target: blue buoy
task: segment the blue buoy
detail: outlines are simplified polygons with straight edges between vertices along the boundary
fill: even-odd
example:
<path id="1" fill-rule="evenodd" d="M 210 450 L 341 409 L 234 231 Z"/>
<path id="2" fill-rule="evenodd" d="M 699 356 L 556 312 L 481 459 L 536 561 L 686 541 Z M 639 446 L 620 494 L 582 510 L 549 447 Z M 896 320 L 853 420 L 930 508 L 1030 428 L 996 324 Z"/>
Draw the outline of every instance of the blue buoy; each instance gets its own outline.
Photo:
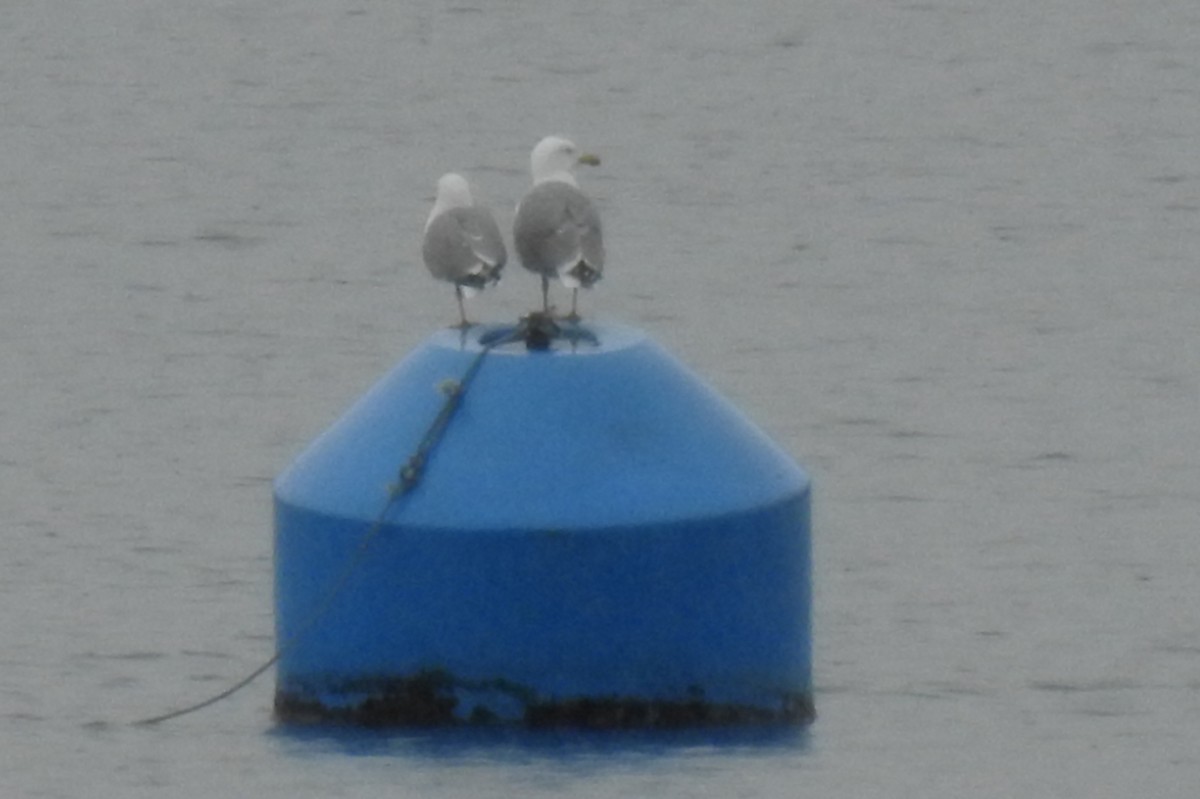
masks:
<path id="1" fill-rule="evenodd" d="M 368 724 L 520 723 L 533 726 L 648 727 L 811 720 L 809 478 L 803 470 L 730 404 L 639 330 L 597 322 L 535 349 L 521 341 L 495 344 L 506 331 L 493 327 L 439 331 L 403 360 L 298 457 L 275 483 L 276 628 L 280 647 L 275 710 L 283 721 L 329 720 Z M 445 422 L 407 493 L 402 468 L 441 415 Z"/>

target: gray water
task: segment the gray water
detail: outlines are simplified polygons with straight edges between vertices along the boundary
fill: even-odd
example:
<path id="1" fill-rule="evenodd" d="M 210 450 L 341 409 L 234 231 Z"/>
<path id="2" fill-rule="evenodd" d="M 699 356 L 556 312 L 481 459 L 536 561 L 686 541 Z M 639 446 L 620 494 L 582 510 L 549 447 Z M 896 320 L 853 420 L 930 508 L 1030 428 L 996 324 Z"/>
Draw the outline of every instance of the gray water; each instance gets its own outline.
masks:
<path id="1" fill-rule="evenodd" d="M 8 0 L 0 7 L 0 336 L 4 556 L 0 564 L 0 781 L 5 796 L 487 797 L 1191 797 L 1200 783 L 1200 466 L 1200 9 L 1190 0 L 881 0 L 412 3 L 372 0 L 215 2 Z M 380 374 L 456 313 L 452 291 L 427 277 L 418 242 L 438 174 L 466 171 L 509 226 L 535 140 L 562 131 L 605 160 L 580 178 L 602 209 L 610 258 L 604 282 L 582 298 L 583 312 L 639 325 L 712 382 L 809 468 L 814 478 L 816 724 L 805 733 L 656 736 L 295 734 L 273 727 L 269 675 L 222 704 L 149 730 L 127 722 L 205 698 L 245 675 L 272 653 L 270 480 Z M 475 317 L 508 322 L 537 302 L 537 282 L 515 265 L 502 285 L 470 305 Z"/>

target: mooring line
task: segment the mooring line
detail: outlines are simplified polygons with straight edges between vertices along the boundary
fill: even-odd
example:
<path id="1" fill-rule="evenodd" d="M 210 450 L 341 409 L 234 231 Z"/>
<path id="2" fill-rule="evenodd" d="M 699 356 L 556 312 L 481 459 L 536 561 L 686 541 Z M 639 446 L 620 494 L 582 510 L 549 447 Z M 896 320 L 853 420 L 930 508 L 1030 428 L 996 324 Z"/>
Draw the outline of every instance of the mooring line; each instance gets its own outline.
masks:
<path id="1" fill-rule="evenodd" d="M 396 483 L 390 487 L 387 501 L 357 546 L 354 557 L 345 565 L 308 618 L 288 639 L 278 646 L 270 658 L 239 681 L 223 691 L 202 701 L 183 708 L 133 722 L 134 726 L 151 726 L 189 714 L 210 706 L 238 692 L 267 671 L 309 634 L 326 615 L 365 559 L 371 543 L 385 527 L 387 518 L 396 503 L 414 489 L 421 479 L 431 453 L 440 441 L 460 405 L 464 394 L 479 371 L 486 356 L 495 348 L 524 339 L 533 348 L 534 336 L 545 322 L 535 315 L 524 319 L 511 329 L 480 338 L 481 349 L 458 380 L 447 380 L 439 387 L 447 398 L 411 456 L 398 471 Z"/>

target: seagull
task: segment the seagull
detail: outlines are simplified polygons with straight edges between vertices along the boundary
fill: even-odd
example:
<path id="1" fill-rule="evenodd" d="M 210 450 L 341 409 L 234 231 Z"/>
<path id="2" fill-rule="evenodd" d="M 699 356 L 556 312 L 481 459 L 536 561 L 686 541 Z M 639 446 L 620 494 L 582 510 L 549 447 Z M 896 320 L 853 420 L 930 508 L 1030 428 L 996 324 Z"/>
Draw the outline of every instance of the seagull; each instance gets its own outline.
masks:
<path id="1" fill-rule="evenodd" d="M 524 267 L 542 277 L 543 312 L 549 313 L 548 293 L 550 278 L 556 278 L 573 291 L 570 319 L 577 320 L 576 301 L 579 288 L 587 288 L 600 279 L 605 260 L 600 219 L 594 205 L 579 188 L 572 171 L 575 164 L 598 165 L 600 160 L 594 155 L 580 154 L 574 142 L 559 136 L 547 136 L 537 144 L 531 154 L 533 186 L 518 204 L 514 226 L 514 246 Z"/>
<path id="2" fill-rule="evenodd" d="M 467 321 L 463 300 L 489 285 L 498 282 L 507 259 L 507 253 L 500 231 L 490 209 L 474 203 L 468 181 L 459 173 L 447 173 L 438 180 L 436 199 L 425 226 L 422 251 L 424 262 L 434 277 L 454 284 L 461 320 L 459 327 L 466 330 L 471 324 Z"/>

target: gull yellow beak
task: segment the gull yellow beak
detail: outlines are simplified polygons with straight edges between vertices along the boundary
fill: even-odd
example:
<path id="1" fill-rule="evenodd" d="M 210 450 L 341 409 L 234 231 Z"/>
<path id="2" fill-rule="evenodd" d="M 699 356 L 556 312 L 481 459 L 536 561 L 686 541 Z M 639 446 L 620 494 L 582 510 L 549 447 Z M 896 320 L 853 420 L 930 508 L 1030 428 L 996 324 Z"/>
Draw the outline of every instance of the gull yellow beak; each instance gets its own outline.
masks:
<path id="1" fill-rule="evenodd" d="M 585 153 L 578 156 L 577 163 L 590 166 L 597 166 L 601 163 L 600 158 L 596 155 L 588 153 Z"/>

